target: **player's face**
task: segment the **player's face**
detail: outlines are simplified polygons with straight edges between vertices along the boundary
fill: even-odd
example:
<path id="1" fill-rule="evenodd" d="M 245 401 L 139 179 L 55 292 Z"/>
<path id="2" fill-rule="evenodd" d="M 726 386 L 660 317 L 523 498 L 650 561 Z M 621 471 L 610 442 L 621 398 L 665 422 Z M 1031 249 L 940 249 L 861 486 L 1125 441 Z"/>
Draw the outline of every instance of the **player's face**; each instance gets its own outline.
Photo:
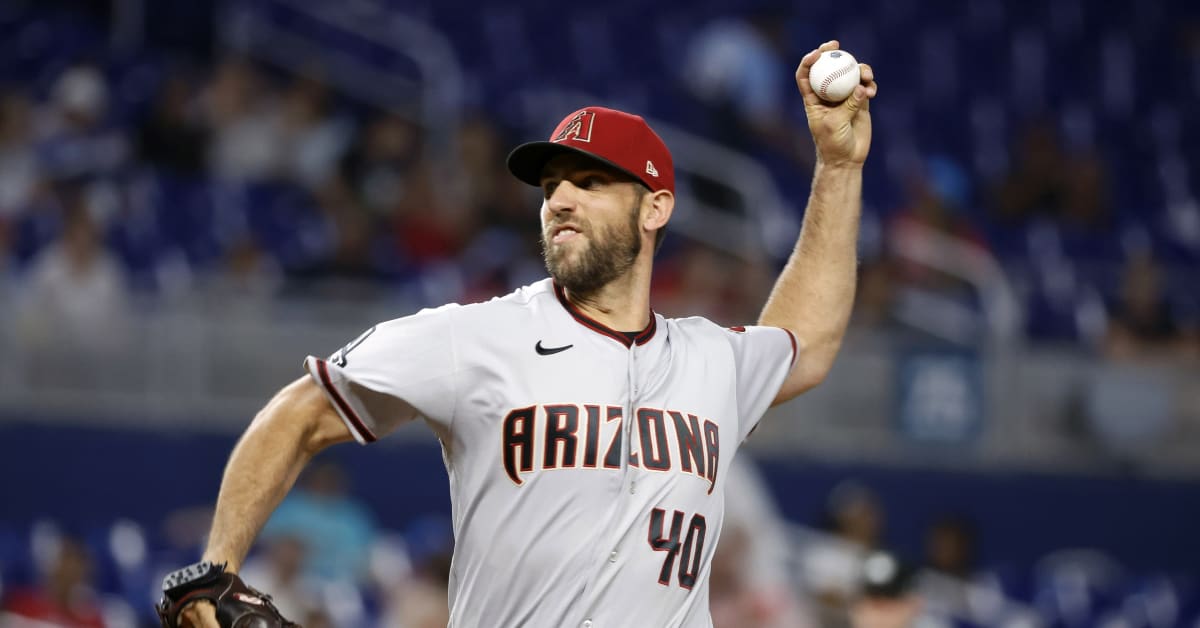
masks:
<path id="1" fill-rule="evenodd" d="M 582 156 L 574 155 L 561 155 L 551 160 L 543 170 L 542 187 L 545 200 L 542 210 L 542 242 L 543 254 L 549 274 L 567 290 L 576 294 L 592 294 L 630 270 L 641 250 L 640 210 L 645 188 L 624 173 Z"/>

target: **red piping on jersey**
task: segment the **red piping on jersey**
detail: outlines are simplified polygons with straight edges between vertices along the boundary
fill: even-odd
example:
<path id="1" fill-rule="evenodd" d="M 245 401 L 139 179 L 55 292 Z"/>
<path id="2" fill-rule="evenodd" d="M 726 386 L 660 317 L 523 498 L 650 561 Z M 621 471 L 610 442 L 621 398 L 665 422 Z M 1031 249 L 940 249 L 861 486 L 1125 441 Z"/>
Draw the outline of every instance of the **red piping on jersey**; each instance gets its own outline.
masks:
<path id="1" fill-rule="evenodd" d="M 317 360 L 317 370 L 322 383 L 329 392 L 337 406 L 350 421 L 354 427 L 367 442 L 373 442 L 378 439 L 358 416 L 333 384 L 328 372 L 325 360 Z"/>
<path id="2" fill-rule="evenodd" d="M 798 348 L 797 341 L 794 335 L 789 329 L 783 328 L 783 329 L 788 335 L 790 342 L 791 342 L 792 352 L 791 366 L 795 365 L 798 355 Z"/>
<path id="3" fill-rule="evenodd" d="M 623 333 L 612 329 L 598 322 L 579 311 L 566 297 L 565 292 L 556 282 L 552 282 L 556 296 L 560 302 L 576 321 L 592 330 L 618 341 L 628 348 L 635 343 L 640 346 L 646 343 L 654 336 L 656 329 L 656 317 L 651 309 L 650 318 L 648 325 L 631 340 Z"/>

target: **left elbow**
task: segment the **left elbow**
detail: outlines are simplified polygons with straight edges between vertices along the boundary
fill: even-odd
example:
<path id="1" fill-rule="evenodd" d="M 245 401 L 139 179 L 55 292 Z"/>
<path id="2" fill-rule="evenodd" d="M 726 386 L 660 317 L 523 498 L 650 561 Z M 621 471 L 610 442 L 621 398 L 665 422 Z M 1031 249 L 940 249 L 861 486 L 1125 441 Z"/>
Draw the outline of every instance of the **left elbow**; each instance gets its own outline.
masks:
<path id="1" fill-rule="evenodd" d="M 801 372 L 797 373 L 794 379 L 796 394 L 801 394 L 817 387 L 825 381 L 831 369 L 831 364 L 808 364 Z"/>
<path id="2" fill-rule="evenodd" d="M 841 344 L 841 336 L 823 339 L 807 346 L 796 366 L 798 372 L 793 374 L 801 393 L 816 387 L 825 381 L 831 371 Z"/>
<path id="3" fill-rule="evenodd" d="M 777 405 L 790 400 L 814 388 L 823 382 L 828 373 L 829 368 L 821 368 L 802 360 L 793 369 L 789 376 L 781 387 L 772 405 Z"/>
<path id="4" fill-rule="evenodd" d="M 799 353 L 796 362 L 776 397 L 774 405 L 785 402 L 814 388 L 824 382 L 831 370 L 841 343 L 841 334 L 822 334 L 806 337 L 793 331 L 799 342 Z"/>

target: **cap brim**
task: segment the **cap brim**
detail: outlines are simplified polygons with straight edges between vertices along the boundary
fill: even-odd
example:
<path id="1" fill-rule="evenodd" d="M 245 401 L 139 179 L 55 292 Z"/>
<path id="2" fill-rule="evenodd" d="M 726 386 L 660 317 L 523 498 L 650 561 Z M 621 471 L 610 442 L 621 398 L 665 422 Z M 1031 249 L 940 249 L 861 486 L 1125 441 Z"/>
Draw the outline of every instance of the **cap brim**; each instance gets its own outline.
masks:
<path id="1" fill-rule="evenodd" d="M 624 173 L 636 180 L 642 181 L 642 179 L 628 170 L 606 159 L 584 150 L 572 146 L 546 141 L 539 141 L 521 144 L 511 151 L 507 158 L 507 166 L 511 173 L 519 180 L 532 186 L 541 187 L 542 171 L 547 163 L 554 157 L 561 154 L 571 153 L 581 155 Z"/>

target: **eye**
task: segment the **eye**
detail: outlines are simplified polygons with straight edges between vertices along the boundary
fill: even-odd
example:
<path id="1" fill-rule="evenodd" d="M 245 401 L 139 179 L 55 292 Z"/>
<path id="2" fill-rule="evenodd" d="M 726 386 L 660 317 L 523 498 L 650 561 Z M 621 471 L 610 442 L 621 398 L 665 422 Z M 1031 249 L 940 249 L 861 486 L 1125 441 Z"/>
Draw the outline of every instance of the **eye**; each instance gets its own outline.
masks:
<path id="1" fill-rule="evenodd" d="M 558 185 L 558 181 L 548 181 L 542 185 L 544 196 L 544 198 L 548 200 L 553 194 Z"/>
<path id="2" fill-rule="evenodd" d="M 581 182 L 581 187 L 585 189 L 596 189 L 603 185 L 604 181 L 601 177 L 593 175 L 585 177 Z"/>

